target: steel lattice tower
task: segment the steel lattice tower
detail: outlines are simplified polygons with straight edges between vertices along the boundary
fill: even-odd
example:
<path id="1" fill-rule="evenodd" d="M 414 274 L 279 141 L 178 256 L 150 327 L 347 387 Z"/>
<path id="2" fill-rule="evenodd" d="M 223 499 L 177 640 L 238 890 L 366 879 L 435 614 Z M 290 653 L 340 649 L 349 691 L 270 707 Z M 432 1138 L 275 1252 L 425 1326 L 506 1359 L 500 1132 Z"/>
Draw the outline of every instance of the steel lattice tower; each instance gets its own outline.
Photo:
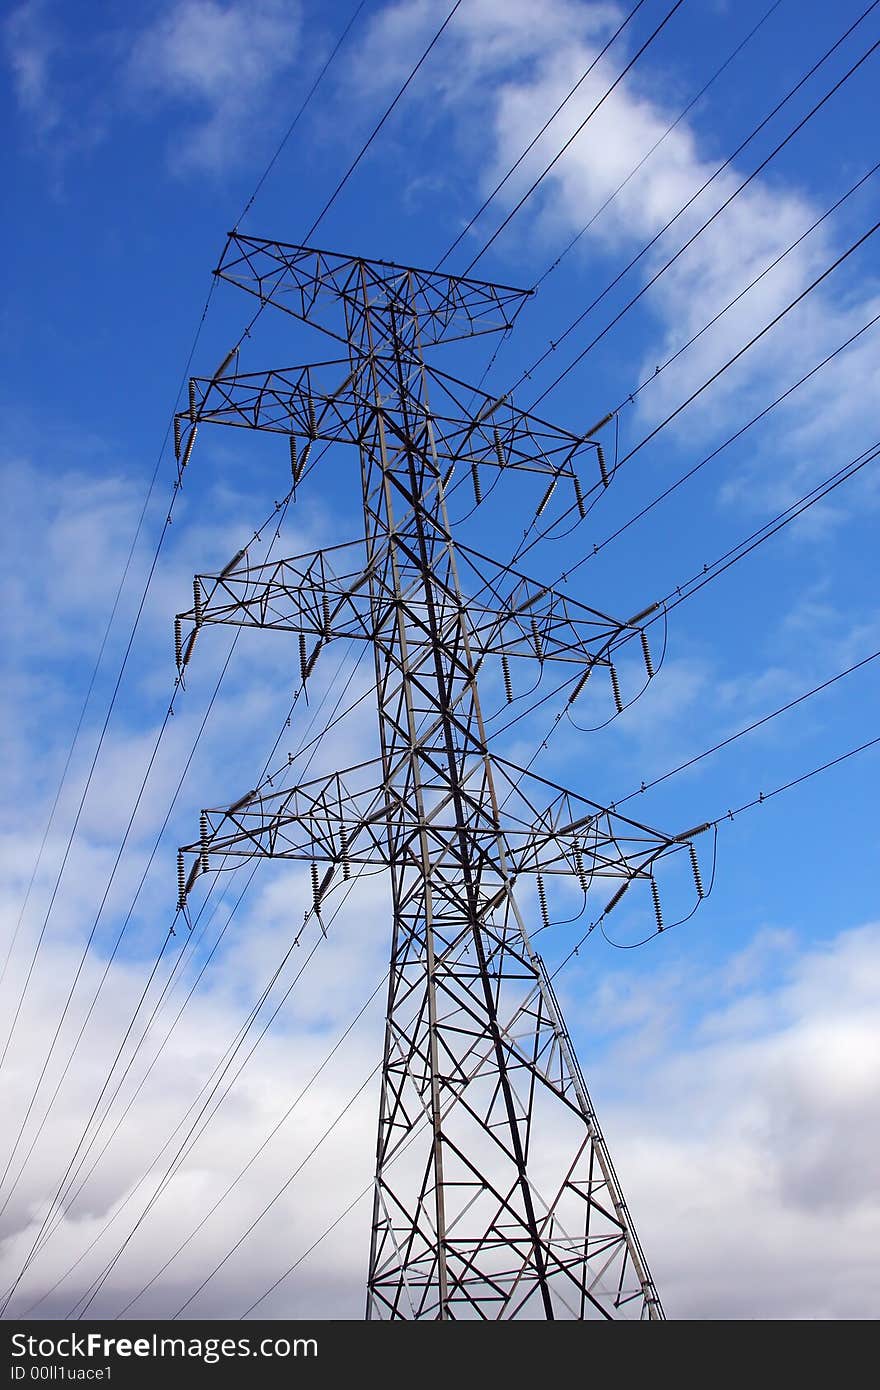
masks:
<path id="1" fill-rule="evenodd" d="M 223 810 L 203 812 L 201 839 L 180 852 L 180 905 L 213 856 L 260 855 L 310 862 L 315 913 L 333 886 L 367 863 L 388 868 L 393 918 L 366 1313 L 369 1318 L 664 1317 L 551 983 L 514 896 L 517 879 L 535 877 L 545 921 L 547 875 L 564 874 L 588 889 L 596 876 L 614 879 L 615 898 L 640 879 L 657 895 L 653 870 L 661 858 L 690 846 L 688 836 L 665 836 L 523 772 L 489 751 L 477 676 L 487 657 L 502 661 L 508 686 L 510 659 L 568 662 L 578 690 L 595 667 L 606 667 L 621 703 L 612 658 L 616 644 L 640 634 L 650 676 L 651 661 L 638 617 L 621 624 L 454 542 L 445 491 L 456 463 L 470 468 L 478 501 L 481 468 L 519 469 L 546 475 L 547 493 L 563 481 L 584 508 L 579 462 L 596 458 L 596 444 L 484 395 L 429 365 L 424 351 L 443 341 L 510 328 L 525 293 L 479 282 L 232 234 L 217 274 L 346 344 L 344 361 L 252 374 L 220 375 L 191 382 L 189 408 L 176 423 L 179 457 L 188 462 L 197 423 L 209 421 L 288 434 L 295 484 L 315 441 L 354 445 L 360 459 L 365 536 L 347 545 L 257 567 L 236 558 L 219 574 L 196 577 L 194 609 L 177 619 L 178 662 L 188 663 L 198 628 L 215 621 L 298 632 L 303 681 L 324 645 L 343 635 L 373 644 L 380 758 L 286 790 L 257 789 Z"/>

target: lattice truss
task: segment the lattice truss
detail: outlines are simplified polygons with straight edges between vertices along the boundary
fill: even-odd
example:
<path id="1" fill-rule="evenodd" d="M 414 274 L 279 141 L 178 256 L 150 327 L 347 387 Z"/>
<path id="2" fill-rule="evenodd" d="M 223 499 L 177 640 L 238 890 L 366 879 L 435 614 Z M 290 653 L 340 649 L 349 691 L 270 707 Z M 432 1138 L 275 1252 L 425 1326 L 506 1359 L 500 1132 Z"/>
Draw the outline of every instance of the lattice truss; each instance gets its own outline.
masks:
<path id="1" fill-rule="evenodd" d="M 198 425 L 209 422 L 286 434 L 295 485 L 316 441 L 352 446 L 360 464 L 365 534 L 350 543 L 256 566 L 241 552 L 218 574 L 196 576 L 193 607 L 177 618 L 176 646 L 182 674 L 201 628 L 217 622 L 297 633 L 301 678 L 307 681 L 323 648 L 341 637 L 369 643 L 374 654 L 380 757 L 280 791 L 265 783 L 225 808 L 203 812 L 199 839 L 180 851 L 180 906 L 201 872 L 256 855 L 310 863 L 316 916 L 335 886 L 368 869 L 388 872 L 392 908 L 391 953 L 368 1287 L 368 1316 L 380 1318 L 659 1318 L 664 1316 L 542 959 L 536 951 L 515 891 L 521 883 L 548 927 L 548 883 L 610 908 L 635 884 L 646 888 L 661 919 L 657 871 L 685 850 L 694 864 L 696 894 L 703 895 L 691 837 L 663 834 L 562 789 L 489 752 L 480 689 L 490 687 L 512 700 L 516 664 L 563 671 L 574 699 L 597 667 L 608 677 L 609 698 L 623 708 L 614 653 L 635 639 L 650 679 L 653 666 L 642 614 L 619 621 L 454 541 L 445 497 L 455 467 L 470 469 L 477 503 L 484 468 L 546 474 L 543 507 L 558 484 L 568 487 L 583 515 L 585 493 L 609 481 L 598 445 L 473 389 L 424 361 L 425 346 L 510 327 L 525 295 L 508 288 L 234 234 L 217 274 L 346 344 L 344 360 L 264 372 L 194 379 L 175 433 L 182 468 L 188 461 Z"/>

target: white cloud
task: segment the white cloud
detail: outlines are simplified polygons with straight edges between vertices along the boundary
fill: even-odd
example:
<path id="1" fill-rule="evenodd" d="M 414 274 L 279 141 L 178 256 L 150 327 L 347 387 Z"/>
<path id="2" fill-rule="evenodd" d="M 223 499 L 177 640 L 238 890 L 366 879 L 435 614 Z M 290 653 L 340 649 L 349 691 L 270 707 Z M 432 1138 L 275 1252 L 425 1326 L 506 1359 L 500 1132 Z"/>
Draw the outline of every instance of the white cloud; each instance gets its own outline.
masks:
<path id="1" fill-rule="evenodd" d="M 873 1317 L 872 1288 L 876 1283 L 880 1209 L 872 1157 L 880 1140 L 880 1033 L 876 1020 L 880 986 L 880 929 L 876 924 L 844 933 L 799 956 L 791 935 L 765 930 L 719 969 L 702 977 L 658 969 L 638 988 L 629 983 L 622 1027 L 619 1001 L 612 1001 L 620 1038 L 600 1066 L 595 1096 L 671 1317 Z M 651 1031 L 635 1065 L 629 1024 Z M 625 1101 L 614 1095 L 624 1075 L 632 1078 Z M 566 996 L 578 987 L 569 980 Z"/>
<path id="2" fill-rule="evenodd" d="M 171 154 L 172 164 L 182 172 L 195 169 L 216 172 L 238 162 L 247 151 L 257 117 L 279 74 L 290 66 L 299 49 L 301 22 L 299 4 L 291 0 L 239 0 L 232 4 L 218 0 L 177 0 L 134 40 L 129 67 L 129 78 L 136 96 L 160 108 L 170 103 L 191 109 L 196 123 L 176 137 Z"/>
<path id="3" fill-rule="evenodd" d="M 880 927 L 869 924 L 799 954 L 794 934 L 767 928 L 714 969 L 658 966 L 641 984 L 622 972 L 594 990 L 595 960 L 583 954 L 576 972 L 559 980 L 564 1006 L 578 1023 L 578 999 L 593 999 L 585 1025 L 600 1046 L 599 1059 L 583 1057 L 604 1128 L 670 1315 L 677 1317 L 870 1317 L 876 1276 L 880 1215 L 872 1158 L 880 1135 Z M 113 1316 L 196 1225 L 274 1124 L 382 973 L 383 913 L 364 901 L 322 948 L 275 1030 L 261 1045 L 208 1131 L 130 1247 L 92 1311 Z M 237 988 L 250 931 L 265 917 L 269 899 L 254 902 L 236 929 L 240 948 L 215 966 L 213 984 L 197 994 L 109 1154 L 21 1287 L 21 1309 L 58 1277 L 121 1205 L 235 1033 L 264 968 L 265 941 L 255 944 L 253 983 Z M 376 1093 L 371 1086 L 256 1232 L 192 1306 L 195 1315 L 235 1316 L 317 1237 L 368 1180 Z M 131 1314 L 168 1315 L 197 1286 L 365 1080 L 380 1044 L 381 999 L 230 1199 Z M 4 1279 L 13 1271 L 32 1241 L 57 1169 L 56 1155 L 67 1151 L 138 988 L 138 971 L 118 962 L 101 1019 L 88 1036 L 72 1086 L 53 1118 L 53 1145 L 38 1148 L 21 1192 L 6 1217 Z M 267 1316 L 361 1316 L 369 1205 L 366 1201 L 261 1310 Z M 59 1314 L 71 1305 L 133 1222 L 152 1187 L 147 1183 L 120 1214 L 109 1235 L 40 1311 Z M 38 1018 L 52 1012 L 54 992 L 70 967 L 56 951 L 56 970 L 41 977 Z M 6 1099 L 14 1114 L 25 1079 L 19 1073 Z M 176 1009 L 172 998 L 156 1037 L 162 1037 Z M 140 1062 L 122 1094 L 127 1096 L 146 1063 Z"/>
<path id="4" fill-rule="evenodd" d="M 3 40 L 18 106 L 37 139 L 56 162 L 105 138 L 121 114 L 148 117 L 174 115 L 174 134 L 168 148 L 170 165 L 178 173 L 197 171 L 218 174 L 252 156 L 254 139 L 259 137 L 281 74 L 288 72 L 301 50 L 301 6 L 298 0 L 169 0 L 145 14 L 119 14 L 114 25 L 97 23 L 88 28 L 71 24 L 64 8 L 51 0 L 23 0 L 3 25 Z"/>
<path id="5" fill-rule="evenodd" d="M 713 970 L 659 970 L 646 985 L 622 974 L 597 982 L 595 937 L 561 987 L 572 1024 L 598 1045 L 581 1051 L 603 1124 L 671 1315 L 680 1316 L 868 1316 L 879 1218 L 868 1172 L 871 1148 L 880 1132 L 875 991 L 880 957 L 880 928 L 865 927 L 798 956 L 792 932 L 767 928 Z M 39 1311 L 63 1315 L 131 1225 L 163 1167 L 123 1207 L 152 1157 L 216 1065 L 300 921 L 308 890 L 302 870 L 267 865 L 108 1154 L 22 1285 L 19 1312 L 59 1277 L 118 1210 L 120 1215 L 98 1246 Z M 383 973 L 388 917 L 378 878 L 344 912 L 190 1160 L 139 1232 L 94 1309 L 115 1315 L 203 1217 L 277 1119 Z M 168 917 L 174 870 L 165 857 L 146 893 L 48 1126 L 4 1219 L 3 1275 L 11 1279 L 25 1255 L 115 1050 Z M 273 1212 L 194 1304 L 194 1313 L 233 1317 L 316 1238 L 370 1178 L 376 1090 L 371 1086 Z M 94 906 L 93 884 L 104 881 L 129 791 L 125 769 L 144 762 L 143 736 L 122 729 L 109 744 L 110 779 L 83 835 L 3 1080 L 3 1103 L 14 1127 L 29 1094 L 34 1059 L 46 1051 L 46 1019 L 57 1018 Z M 374 1010 L 235 1193 L 133 1312 L 148 1316 L 173 1313 L 304 1156 L 375 1064 L 381 1043 L 381 993 Z M 361 1316 L 370 1202 L 365 1202 L 260 1310 L 268 1315 Z M 202 801 L 211 787 L 241 789 L 254 762 L 246 747 L 262 746 L 269 710 L 261 685 L 284 655 L 269 634 L 255 634 L 248 680 L 216 714 L 197 787 Z M 83 542 L 78 518 L 89 510 L 78 476 L 60 473 L 52 500 L 29 490 L 31 520 L 60 568 L 76 568 Z M 128 490 L 98 476 L 94 496 L 106 509 L 103 563 L 115 565 L 131 510 Z M 186 708 L 144 812 L 152 834 L 198 716 Z M 54 1083 L 104 966 L 108 939 L 101 933 L 49 1080 Z M 90 557 L 69 595 L 43 595 L 54 632 L 57 605 L 83 622 L 97 595 Z M 111 1115 L 114 1123 L 183 999 L 184 983 L 159 1019 Z M 22 891 L 21 866 L 32 864 L 35 843 L 19 826 L 9 848 L 13 907 Z M 669 667 L 676 706 L 701 687 L 702 666 Z M 198 545 L 225 554 L 237 540 L 223 520 L 213 538 L 201 522 Z M 35 924 L 29 921 L 6 988 L 15 999 Z M 117 919 L 148 836 L 142 830 L 115 899 Z M 349 761 L 357 727 L 328 750 L 328 760 Z M 228 731 L 234 727 L 243 762 L 230 762 Z M 280 983 L 284 989 L 302 960 L 300 947 Z M 225 909 L 210 927 L 209 943 L 225 921 Z M 47 864 L 57 862 L 59 846 L 53 839 Z"/>
<path id="6" fill-rule="evenodd" d="M 432 120 L 442 102 L 485 192 L 504 174 L 595 56 L 622 13 L 609 6 L 573 6 L 565 0 L 544 5 L 537 25 L 532 6 L 483 0 L 460 14 L 445 36 L 447 62 L 427 71 L 419 89 Z M 818 217 L 825 207 L 773 167 L 746 188 L 648 292 L 640 322 L 647 345 L 640 363 L 620 377 L 624 395 L 663 362 Z M 596 212 L 661 137 L 679 110 L 658 92 L 663 81 L 650 66 L 650 52 L 600 108 L 477 270 L 488 276 L 500 257 L 527 259 L 536 271 Z M 745 506 L 785 505 L 810 482 L 869 442 L 871 385 L 878 368 L 878 333 L 871 331 L 771 417 L 724 496 Z M 687 411 L 663 436 L 686 441 L 691 452 L 747 418 L 879 312 L 876 281 L 866 275 L 864 254 L 855 253 L 849 265 L 816 290 Z M 587 256 L 583 302 L 616 273 L 715 172 L 718 161 L 692 115 L 673 130 L 595 222 L 569 262 L 568 279 Z M 622 418 L 627 436 L 636 439 L 665 417 L 813 280 L 848 245 L 831 220 L 816 230 L 637 398 L 636 415 Z M 737 188 L 763 155 L 748 148 L 711 185 L 549 361 L 544 383 L 601 330 L 616 312 Z M 636 46 L 626 31 L 597 65 L 480 220 L 457 255 L 472 254 L 595 105 Z M 373 83 L 398 77 L 389 35 L 436 22 L 441 6 L 405 0 L 378 15 L 361 60 Z M 614 329 L 569 380 L 587 380 L 595 358 L 616 353 Z M 783 114 L 774 128 L 780 138 L 797 117 Z M 807 147 L 814 131 L 810 126 L 791 148 Z M 859 478 L 847 494 L 861 496 L 866 484 Z M 857 34 L 851 42 L 850 61 L 859 53 Z"/>
<path id="7" fill-rule="evenodd" d="M 644 986 L 620 975 L 596 987 L 596 937 L 564 989 L 572 1020 L 598 1037 L 599 1059 L 583 1056 L 615 1160 L 671 1313 L 680 1316 L 870 1316 L 880 1216 L 868 1173 L 880 1132 L 876 1008 L 880 929 L 847 932 L 797 958 L 791 930 L 768 927 L 713 971 L 660 971 Z M 121 1263 L 97 1308 L 113 1315 L 204 1214 L 327 1050 L 381 973 L 387 942 L 387 912 L 375 879 L 333 932 L 200 1146 Z M 302 873 L 267 865 L 247 904 L 106 1160 L 23 1286 L 20 1307 L 49 1286 L 129 1197 L 153 1150 L 187 1109 L 300 920 L 307 890 Z M 133 61 L 139 91 L 153 103 L 190 100 L 201 124 L 180 148 L 180 159 L 217 168 L 244 97 L 237 75 L 247 70 L 259 85 L 261 45 L 268 48 L 281 7 L 188 2 L 163 12 L 140 42 Z M 12 1277 L 25 1253 L 117 1044 L 167 920 L 174 873 L 166 859 L 147 891 L 52 1121 L 4 1221 L 3 1277 Z M 516 132 L 581 60 L 568 41 L 576 23 L 587 40 L 611 25 L 611 8 L 550 4 L 537 24 L 535 5 L 476 2 L 460 11 L 467 63 L 442 65 L 441 80 L 460 84 L 509 65 L 504 81 L 483 83 L 496 107 L 497 144 L 484 172 L 488 183 L 503 166 Z M 101 805 L 89 814 L 4 1083 L 5 1114 L 20 1116 L 33 1078 L 32 1062 L 46 1047 L 46 1020 L 57 1017 L 111 853 L 149 737 L 138 727 L 111 732 Z M 376 1096 L 370 1090 L 289 1194 L 200 1299 L 195 1311 L 234 1315 L 314 1238 L 370 1177 Z M 57 570 L 73 559 L 70 586 L 38 585 L 44 626 L 38 637 L 18 626 L 27 657 L 76 641 L 102 591 L 101 573 L 117 571 L 134 506 L 127 488 L 105 477 L 90 492 L 59 469 L 54 494 L 64 505 L 45 519 L 47 553 Z M 344 1104 L 380 1054 L 379 1014 L 369 1019 L 245 1183 L 136 1312 L 167 1314 L 192 1290 Z M 215 712 L 198 781 L 198 801 L 244 789 L 270 718 L 269 686 L 283 670 L 292 686 L 290 644 L 259 633 L 247 647 L 248 677 Z M 265 1307 L 266 1313 L 360 1316 L 368 1234 L 368 1204 Z M 654 103 L 632 96 L 617 109 L 621 138 L 613 128 L 545 211 L 545 225 L 569 226 L 664 119 Z M 192 561 L 176 551 L 176 534 L 144 624 L 151 654 L 163 643 L 162 690 L 172 678 L 168 614 L 187 603 Z M 702 165 L 695 133 L 683 132 L 667 151 L 667 182 L 651 173 L 635 228 L 642 236 Z M 419 4 L 383 11 L 373 41 L 395 61 L 436 18 L 436 6 Z M 185 706 L 144 811 L 145 827 L 155 829 L 198 716 Z M 738 275 L 773 245 L 775 215 L 784 229 L 809 208 L 794 194 L 788 202 L 753 205 L 754 238 L 742 246 Z M 666 711 L 689 716 L 713 673 L 693 656 L 666 668 Z M 40 822 L 32 799 L 15 798 L 8 850 L 14 905 L 37 846 L 20 822 Z M 142 1191 L 100 1246 L 41 1311 L 63 1314 L 133 1219 Z M 672 280 L 658 342 L 694 285 L 721 296 L 724 277 L 718 246 L 689 279 Z M 241 541 L 230 520 L 215 528 L 187 526 L 186 552 L 228 556 Z M 16 706 L 45 728 L 46 684 L 31 673 L 13 692 Z M 658 749 L 658 730 L 647 705 L 630 718 L 629 733 Z M 327 758 L 344 765 L 358 744 L 359 726 L 335 740 Z M 827 303 L 815 337 L 837 330 L 849 310 Z M 105 961 L 99 951 L 87 963 L 81 998 L 90 998 Z M 15 751 L 23 774 L 37 737 L 29 726 Z M 631 234 L 618 213 L 607 234 L 618 248 Z M 234 44 L 255 37 L 247 63 L 231 66 Z M 138 676 L 135 700 L 156 694 L 155 676 Z M 743 705 L 743 686 L 728 686 L 726 717 Z M 193 701 L 210 686 L 210 663 L 187 692 Z M 5 611 L 19 618 L 27 596 L 11 590 Z M 14 968 L 20 972 L 34 925 L 29 922 Z M 199 661 L 221 650 L 203 634 Z M 257 15 L 254 33 L 242 34 L 239 19 Z M 56 864 L 62 843 L 52 840 L 46 864 Z M 139 1062 L 121 1098 L 143 1073 Z M 785 671 L 767 677 L 784 689 Z M 139 826 L 136 853 L 149 842 Z M 15 536 L 25 552 L 34 537 Z"/>
<path id="8" fill-rule="evenodd" d="M 5 23 L 3 32 L 7 59 L 13 75 L 13 86 L 19 106 L 30 118 L 39 137 L 46 138 L 61 121 L 61 112 L 52 90 L 50 69 L 57 46 L 57 40 L 48 18 L 45 0 L 26 0 L 10 13 Z"/>

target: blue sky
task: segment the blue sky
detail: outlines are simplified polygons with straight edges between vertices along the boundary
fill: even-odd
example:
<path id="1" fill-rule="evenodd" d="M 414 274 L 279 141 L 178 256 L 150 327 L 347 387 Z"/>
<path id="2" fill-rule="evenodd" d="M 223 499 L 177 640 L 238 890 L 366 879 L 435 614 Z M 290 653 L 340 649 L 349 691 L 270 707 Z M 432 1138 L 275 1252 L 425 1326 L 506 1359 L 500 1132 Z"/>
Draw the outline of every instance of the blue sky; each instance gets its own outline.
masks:
<path id="1" fill-rule="evenodd" d="M 125 8 L 31 0 L 9 11 L 3 33 L 7 185 L 3 467 L 10 518 L 4 557 L 6 639 L 3 911 L 14 929 L 108 615 L 226 232 L 234 223 L 355 6 L 276 0 L 189 0 Z M 720 827 L 715 891 L 691 921 L 632 952 L 593 937 L 558 984 L 631 1206 L 672 1316 L 869 1316 L 880 1208 L 865 1171 L 880 1125 L 874 751 Z M 878 240 L 873 235 L 774 329 L 628 462 L 580 529 L 532 551 L 522 567 L 546 581 L 558 576 L 855 333 L 852 345 L 571 578 L 573 596 L 622 618 L 667 594 L 876 441 L 878 342 Z M 875 596 L 876 463 L 671 614 L 664 666 L 634 708 L 593 735 L 561 722 L 536 768 L 602 804 L 617 799 L 880 648 Z M 581 430 L 649 382 L 619 413 L 620 453 L 627 453 L 877 221 L 879 174 L 871 177 L 686 353 L 652 374 L 874 165 L 875 52 L 538 408 L 547 419 Z M 623 7 L 555 0 L 544 6 L 465 0 L 441 41 L 315 234 L 317 245 L 425 266 L 435 264 L 620 21 Z M 105 743 L 1 1079 L 10 1116 L 23 1116 L 173 687 L 172 617 L 191 603 L 191 573 L 221 567 L 254 533 L 288 485 L 283 442 L 201 431 L 132 649 Z M 254 783 L 297 685 L 295 638 L 244 633 L 79 1050 L 4 1217 L 3 1274 L 16 1277 L 173 915 L 176 844 L 196 838 L 199 807 L 228 803 Z M 488 382 L 502 392 L 556 339 L 866 8 L 784 1 L 546 279 L 500 350 Z M 167 1256 L 171 1240 L 222 1192 L 380 978 L 388 940 L 380 888 L 372 883 L 315 958 L 192 1159 L 161 1200 L 91 1310 L 115 1316 Z M 146 1165 L 146 1142 L 173 1129 L 280 957 L 307 900 L 306 875 L 264 863 L 124 1127 L 22 1284 L 21 1310 L 49 1287 L 126 1201 Z M 524 288 L 535 283 L 771 6 L 686 2 L 473 271 Z M 302 237 L 447 10 L 432 0 L 367 4 L 242 223 L 242 230 L 296 243 Z M 629 813 L 672 832 L 717 816 L 876 735 L 878 662 L 628 804 Z M 190 1311 L 237 1316 L 369 1180 L 374 1094 L 369 1086 L 313 1164 Z M 382 1024 L 375 1008 L 232 1198 L 134 1311 L 169 1314 L 187 1297 L 366 1076 Z M 228 648 L 228 633 L 206 633 L 149 782 L 33 1118 L 49 1100 L 112 949 Z M 876 9 L 523 386 L 516 402 L 528 406 L 880 37 Z M 166 448 L 67 780 L 2 988 L 16 1007 L 172 490 L 174 464 Z M 461 272 L 668 9 L 649 0 L 448 261 Z M 369 1214 L 363 1203 L 261 1310 L 359 1316 Z M 355 460 L 332 456 L 301 490 L 273 554 L 293 554 L 358 535 Z M 528 484 L 507 479 L 460 534 L 504 561 L 538 500 Z M 201 327 L 193 368 L 210 375 L 251 318 L 252 301 L 221 286 Z M 267 313 L 241 351 L 242 371 L 326 356 L 319 341 Z M 65 1313 L 129 1227 L 142 1191 L 42 1311 Z M 500 742 L 505 754 L 525 762 L 558 710 L 552 702 Z M 328 769 L 354 760 L 371 726 L 357 715 L 319 759 Z M 448 370 L 477 380 L 494 346 L 481 341 L 449 357 Z M 562 926 L 541 941 L 549 962 L 568 953 L 572 928 Z M 163 1034 L 157 1023 L 125 1084 L 130 1089 Z M 581 705 L 584 726 L 610 715 L 598 691 Z M 642 935 L 635 911 L 620 913 L 619 941 Z M 337 658 L 329 653 L 312 698 L 327 689 Z M 221 913 L 192 957 L 204 960 Z"/>

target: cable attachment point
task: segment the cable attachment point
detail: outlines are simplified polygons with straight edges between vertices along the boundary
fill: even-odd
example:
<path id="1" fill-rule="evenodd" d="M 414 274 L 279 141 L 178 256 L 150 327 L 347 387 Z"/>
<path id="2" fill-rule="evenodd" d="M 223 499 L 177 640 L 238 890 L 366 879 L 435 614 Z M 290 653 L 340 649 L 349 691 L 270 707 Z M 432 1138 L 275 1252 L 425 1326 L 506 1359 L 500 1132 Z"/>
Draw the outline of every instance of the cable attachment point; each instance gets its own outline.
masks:
<path id="1" fill-rule="evenodd" d="M 247 555 L 247 547 L 242 547 L 227 563 L 220 572 L 218 577 L 221 579 L 225 578 L 228 574 L 235 570 L 241 561 Z"/>
<path id="2" fill-rule="evenodd" d="M 581 888 L 586 897 L 588 890 L 588 882 L 584 865 L 582 848 L 579 840 L 576 836 L 572 842 L 572 850 L 575 869 Z"/>
<path id="3" fill-rule="evenodd" d="M 584 440 L 591 440 L 594 435 L 614 418 L 613 412 L 609 412 L 594 424 L 583 436 Z"/>
<path id="4" fill-rule="evenodd" d="M 624 712 L 624 704 L 622 698 L 618 674 L 614 665 L 609 662 L 609 672 L 615 704 L 618 714 Z"/>
<path id="5" fill-rule="evenodd" d="M 601 916 L 607 916 L 618 904 L 630 886 L 632 879 L 627 879 L 618 889 L 606 905 Z"/>
<path id="6" fill-rule="evenodd" d="M 585 519 L 586 515 L 586 508 L 581 483 L 578 475 L 575 473 L 573 477 L 573 481 L 576 504 L 581 519 Z"/>
<path id="7" fill-rule="evenodd" d="M 180 461 L 180 473 L 182 474 L 188 465 L 191 458 L 197 433 L 197 426 L 194 424 L 191 428 L 188 435 L 182 458 Z"/>
<path id="8" fill-rule="evenodd" d="M 347 832 L 344 827 L 340 827 L 339 835 L 340 851 L 340 856 L 342 867 L 342 875 L 344 880 L 349 880 L 351 876 L 351 872 L 348 837 Z"/>
<path id="9" fill-rule="evenodd" d="M 705 898 L 705 893 L 700 868 L 696 851 L 694 846 L 691 842 L 688 847 L 693 877 L 697 894 L 700 899 Z"/>
<path id="10" fill-rule="evenodd" d="M 549 503 L 557 486 L 558 477 L 554 476 L 539 503 L 535 515 L 535 520 L 540 517 Z"/>
<path id="11" fill-rule="evenodd" d="M 190 635 L 183 653 L 181 666 L 184 668 L 188 665 L 192 655 L 197 635 L 198 629 L 194 628 Z"/>
<path id="12" fill-rule="evenodd" d="M 509 661 L 506 653 L 501 656 L 501 663 L 507 701 L 509 704 L 513 702 L 514 696 Z"/>
<path id="13" fill-rule="evenodd" d="M 537 890 L 542 920 L 545 928 L 549 928 L 550 921 L 545 884 L 542 876 L 539 872 L 536 876 Z"/>
<path id="14" fill-rule="evenodd" d="M 319 914 L 321 898 L 321 888 L 317 863 L 311 860 L 310 867 L 311 881 L 313 904 L 314 911 Z"/>
<path id="15" fill-rule="evenodd" d="M 592 666 L 588 666 L 581 675 L 568 698 L 568 704 L 571 705 L 575 702 L 585 687 L 589 679 L 592 672 Z"/>
<path id="16" fill-rule="evenodd" d="M 319 639 L 306 663 L 304 673 L 304 680 L 310 676 L 314 668 L 323 645 Z"/>
<path id="17" fill-rule="evenodd" d="M 478 413 L 475 418 L 475 423 L 480 423 L 491 417 L 508 399 L 509 393 L 505 394 L 489 402 L 485 403 Z"/>
<path id="18" fill-rule="evenodd" d="M 649 680 L 655 676 L 655 670 L 648 640 L 647 634 L 644 629 L 640 629 L 640 639 L 644 663 Z"/>
<path id="19" fill-rule="evenodd" d="M 186 875 L 183 851 L 179 849 L 177 859 L 177 868 L 178 896 L 177 909 L 180 913 L 184 910 L 186 903 Z"/>
<path id="20" fill-rule="evenodd" d="M 471 473 L 474 496 L 476 505 L 479 505 L 482 501 L 482 490 L 478 467 L 475 460 L 471 465 Z"/>
<path id="21" fill-rule="evenodd" d="M 214 381 L 225 376 L 226 370 L 237 355 L 239 350 L 235 345 L 227 354 L 216 370 L 211 380 Z"/>
<path id="22" fill-rule="evenodd" d="M 307 441 L 299 456 L 299 459 L 293 479 L 295 484 L 298 484 L 304 473 L 309 458 L 311 447 L 311 441 Z M 291 437 L 292 449 L 291 459 L 293 467 L 293 454 L 295 450 L 293 443 L 293 437 Z"/>
<path id="23" fill-rule="evenodd" d="M 659 891 L 656 881 L 652 875 L 650 882 L 652 898 L 656 920 L 657 921 L 658 931 L 662 932 L 664 928 Z"/>

